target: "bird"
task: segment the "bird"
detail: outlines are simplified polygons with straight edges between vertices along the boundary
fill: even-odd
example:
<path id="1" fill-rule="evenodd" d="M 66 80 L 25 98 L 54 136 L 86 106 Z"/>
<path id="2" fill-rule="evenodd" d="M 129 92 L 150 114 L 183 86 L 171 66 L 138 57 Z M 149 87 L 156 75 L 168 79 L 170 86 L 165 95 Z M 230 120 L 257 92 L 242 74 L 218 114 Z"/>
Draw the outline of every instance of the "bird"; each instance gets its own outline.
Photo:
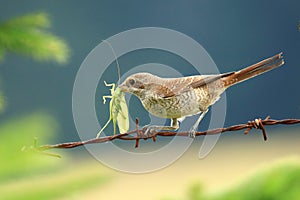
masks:
<path id="1" fill-rule="evenodd" d="M 142 72 L 131 75 L 125 79 L 125 81 L 118 86 L 121 90 L 123 92 L 131 93 L 140 99 L 144 108 L 153 115 L 158 117 L 171 119 L 171 123 L 170 126 L 147 125 L 142 128 L 145 130 L 145 135 L 150 135 L 156 131 L 175 131 L 179 128 L 179 124 L 185 117 L 200 114 L 198 119 L 189 131 L 189 136 L 193 138 L 200 122 L 208 111 L 210 106 L 218 101 L 222 93 L 228 88 L 234 85 L 281 66 L 284 64 L 282 52 L 276 55 L 249 66 L 240 70 L 221 74 L 188 76 L 175 78 L 163 78 L 150 73 Z"/>

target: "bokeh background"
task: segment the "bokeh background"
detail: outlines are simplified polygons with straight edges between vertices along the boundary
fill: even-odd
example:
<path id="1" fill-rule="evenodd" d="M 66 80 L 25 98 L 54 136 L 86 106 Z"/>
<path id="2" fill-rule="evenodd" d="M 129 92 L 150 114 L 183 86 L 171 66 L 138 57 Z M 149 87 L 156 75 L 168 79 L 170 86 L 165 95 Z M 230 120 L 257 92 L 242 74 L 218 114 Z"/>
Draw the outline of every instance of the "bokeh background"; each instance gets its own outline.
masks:
<path id="1" fill-rule="evenodd" d="M 254 197 L 258 199 L 296 199 L 300 198 L 295 189 L 300 186 L 299 178 L 300 174 L 299 155 L 300 129 L 298 125 L 288 126 L 268 127 L 269 140 L 264 142 L 258 130 L 245 137 L 241 131 L 222 135 L 216 147 L 205 159 L 199 160 L 197 155 L 202 138 L 198 138 L 187 152 L 171 166 L 153 173 L 136 175 L 114 171 L 95 160 L 82 148 L 67 150 L 53 151 L 62 155 L 62 159 L 44 155 L 21 151 L 22 147 L 31 145 L 35 136 L 39 143 L 54 143 L 79 140 L 73 121 L 72 110 L 72 90 L 77 71 L 88 53 L 103 40 L 125 30 L 141 27 L 163 27 L 182 32 L 200 43 L 212 57 L 221 73 L 239 69 L 282 51 L 286 62 L 284 66 L 269 73 L 238 85 L 227 91 L 227 112 L 225 126 L 246 122 L 252 119 L 269 115 L 274 119 L 300 118 L 299 68 L 300 36 L 298 25 L 300 18 L 300 2 L 296 0 L 281 1 L 277 0 L 254 1 L 205 1 L 178 1 L 75 1 L 6 1 L 0 0 L 0 21 L 1 25 L 14 18 L 35 13 L 48 19 L 51 25 L 47 30 L 58 38 L 58 49 L 44 53 L 54 55 L 49 57 L 35 49 L 15 52 L 0 33 L 0 87 L 2 104 L 0 118 L 0 199 L 140 199 L 242 199 Z M 176 67 L 186 67 L 186 76 L 195 73 L 187 63 L 175 56 L 165 52 L 146 50 L 129 54 L 119 58 L 122 72 L 143 63 L 154 62 Z M 140 109 L 130 109 L 132 117 L 139 117 L 145 125 L 149 121 L 139 101 L 133 99 L 132 105 L 139 104 Z M 117 75 L 115 65 L 107 70 L 104 79 L 108 82 L 117 82 Z M 104 124 L 108 117 L 108 107 L 101 105 L 100 124 Z M 102 105 L 101 96 L 110 92 L 100 83 L 97 97 Z M 27 37 L 23 34 L 15 36 L 15 40 L 26 41 Z M 39 42 L 48 44 L 46 34 Z M 13 43 L 16 49 L 24 43 Z M 134 143 L 124 143 L 133 149 Z M 208 122 L 206 118 L 203 123 L 204 129 Z M 36 26 L 26 22 L 24 26 Z M 43 22 L 39 22 L 43 29 Z"/>

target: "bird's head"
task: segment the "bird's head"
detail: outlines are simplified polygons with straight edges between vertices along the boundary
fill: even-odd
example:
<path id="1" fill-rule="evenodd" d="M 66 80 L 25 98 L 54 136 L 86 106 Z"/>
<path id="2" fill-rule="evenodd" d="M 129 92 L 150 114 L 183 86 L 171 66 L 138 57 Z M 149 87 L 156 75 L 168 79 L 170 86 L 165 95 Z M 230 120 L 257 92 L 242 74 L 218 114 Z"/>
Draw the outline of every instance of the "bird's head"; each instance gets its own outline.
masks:
<path id="1" fill-rule="evenodd" d="M 148 92 L 150 87 L 151 89 L 151 85 L 156 82 L 159 81 L 159 77 L 156 76 L 149 73 L 137 73 L 128 77 L 123 83 L 119 85 L 119 89 L 120 87 L 121 91 L 131 93 L 139 97 L 143 97 L 143 96 L 147 95 L 147 90 Z"/>

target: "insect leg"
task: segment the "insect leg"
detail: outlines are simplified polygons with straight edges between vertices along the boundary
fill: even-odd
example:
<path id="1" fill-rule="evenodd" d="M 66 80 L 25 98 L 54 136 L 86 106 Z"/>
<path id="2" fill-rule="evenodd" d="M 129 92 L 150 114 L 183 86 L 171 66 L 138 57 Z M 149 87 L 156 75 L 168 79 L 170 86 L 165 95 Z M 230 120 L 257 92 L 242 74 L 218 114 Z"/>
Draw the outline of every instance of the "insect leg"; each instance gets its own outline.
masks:
<path id="1" fill-rule="evenodd" d="M 106 102 L 107 97 L 108 98 L 112 99 L 112 96 L 108 95 L 106 95 L 102 97 L 103 100 L 103 104 L 107 103 Z"/>
<path id="2" fill-rule="evenodd" d="M 105 86 L 110 87 L 112 88 L 110 89 L 112 96 L 115 90 L 115 84 L 114 83 L 108 84 L 105 80 L 104 82 Z"/>
<path id="3" fill-rule="evenodd" d="M 104 129 L 105 129 L 111 120 L 111 117 L 102 128 L 98 133 L 96 137 L 97 138 L 99 138 Z"/>

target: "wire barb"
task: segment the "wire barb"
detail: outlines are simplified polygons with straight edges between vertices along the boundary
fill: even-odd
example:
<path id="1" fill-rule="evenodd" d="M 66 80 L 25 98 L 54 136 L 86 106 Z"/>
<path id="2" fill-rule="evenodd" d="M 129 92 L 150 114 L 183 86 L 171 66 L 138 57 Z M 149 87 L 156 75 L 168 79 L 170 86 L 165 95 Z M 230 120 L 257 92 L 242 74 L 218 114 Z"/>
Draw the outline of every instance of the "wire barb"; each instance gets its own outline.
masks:
<path id="1" fill-rule="evenodd" d="M 155 134 L 149 135 L 145 134 L 145 130 L 139 128 L 139 121 L 140 120 L 136 119 L 136 125 L 135 130 L 130 131 L 126 133 L 119 134 L 111 136 L 101 137 L 83 141 L 62 143 L 50 145 L 37 146 L 36 149 L 40 151 L 43 151 L 56 148 L 60 148 L 64 149 L 69 148 L 73 148 L 88 144 L 103 143 L 110 141 L 117 140 L 115 139 L 124 140 L 135 140 L 135 148 L 138 148 L 140 139 L 147 139 L 152 138 L 155 143 L 157 136 L 165 137 L 180 136 L 189 137 L 189 131 L 179 132 L 165 131 L 159 132 L 155 132 Z M 270 125 L 274 125 L 281 124 L 288 125 L 300 123 L 300 119 L 286 119 L 280 120 L 270 119 L 270 115 L 263 120 L 259 118 L 252 121 L 250 121 L 246 124 L 239 124 L 224 128 L 219 128 L 195 133 L 195 136 L 208 135 L 220 134 L 224 132 L 231 131 L 237 131 L 245 129 L 244 134 L 248 134 L 253 128 L 261 130 L 265 141 L 267 140 L 267 136 L 265 126 Z"/>
<path id="2" fill-rule="evenodd" d="M 135 125 L 137 135 L 140 137 L 141 137 L 141 134 L 139 130 L 139 124 L 138 126 L 139 122 L 139 120 L 137 117 L 136 119 L 135 123 L 136 121 L 136 127 Z M 139 138 L 137 138 L 136 141 L 135 148 L 138 148 L 139 144 Z"/>
<path id="3" fill-rule="evenodd" d="M 266 131 L 264 125 L 263 121 L 264 122 L 265 122 L 270 119 L 270 116 L 268 116 L 263 120 L 260 118 L 256 119 L 252 121 L 248 121 L 247 125 L 249 126 L 244 132 L 245 135 L 249 133 L 249 131 L 253 128 L 262 130 L 262 132 L 264 140 L 265 141 L 267 140 L 267 136 Z"/>

